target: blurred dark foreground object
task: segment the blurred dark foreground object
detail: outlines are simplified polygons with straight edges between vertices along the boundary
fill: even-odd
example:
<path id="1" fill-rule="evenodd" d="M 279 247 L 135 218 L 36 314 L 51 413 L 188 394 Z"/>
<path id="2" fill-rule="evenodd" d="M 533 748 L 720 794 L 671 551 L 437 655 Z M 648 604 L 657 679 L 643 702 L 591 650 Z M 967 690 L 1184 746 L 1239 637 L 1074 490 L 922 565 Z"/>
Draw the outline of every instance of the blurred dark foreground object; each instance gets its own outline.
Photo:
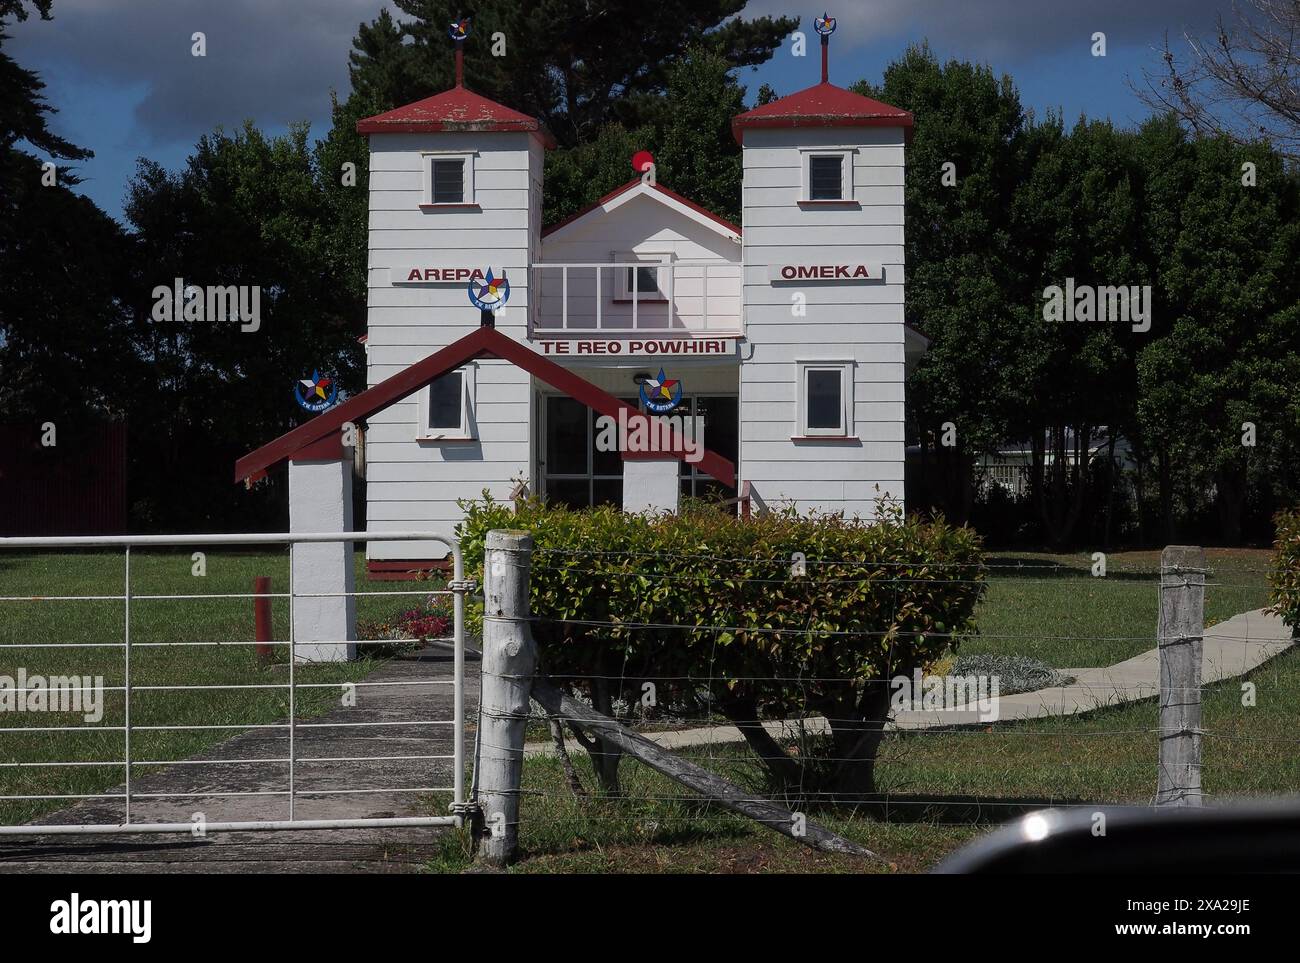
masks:
<path id="1" fill-rule="evenodd" d="M 1075 809 L 1048 809 L 1031 813 L 952 854 L 933 870 L 939 874 L 999 873 L 1090 873 L 1123 874 L 1300 872 L 1300 801 L 1277 802 L 1207 808 L 1082 807 Z"/>

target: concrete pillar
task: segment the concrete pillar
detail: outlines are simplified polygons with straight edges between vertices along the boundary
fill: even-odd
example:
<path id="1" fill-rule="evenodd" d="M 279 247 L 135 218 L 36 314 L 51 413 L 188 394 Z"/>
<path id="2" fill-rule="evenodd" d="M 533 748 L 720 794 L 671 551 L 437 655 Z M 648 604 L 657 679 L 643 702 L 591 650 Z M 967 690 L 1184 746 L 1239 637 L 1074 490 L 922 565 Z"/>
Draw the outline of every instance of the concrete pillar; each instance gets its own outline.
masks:
<path id="1" fill-rule="evenodd" d="M 676 512 L 679 507 L 680 491 L 679 462 L 675 457 L 661 458 L 626 458 L 623 463 L 623 510 L 630 512 Z"/>
<path id="2" fill-rule="evenodd" d="M 299 662 L 344 661 L 356 657 L 356 601 L 353 595 L 315 598 L 304 598 L 303 594 L 356 591 L 351 542 L 297 543 L 293 549 L 293 615 L 296 655 Z M 294 533 L 352 531 L 352 468 L 346 459 L 327 460 L 290 460 L 289 468 L 290 531 Z"/>

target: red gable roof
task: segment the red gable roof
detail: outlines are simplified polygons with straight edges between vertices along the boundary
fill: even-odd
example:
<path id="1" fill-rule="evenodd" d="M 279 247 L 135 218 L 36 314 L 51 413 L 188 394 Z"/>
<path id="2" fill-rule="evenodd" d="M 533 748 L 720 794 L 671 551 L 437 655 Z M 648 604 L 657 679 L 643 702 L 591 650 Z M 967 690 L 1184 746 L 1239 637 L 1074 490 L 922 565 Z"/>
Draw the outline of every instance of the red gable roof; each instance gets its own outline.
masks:
<path id="1" fill-rule="evenodd" d="M 743 144 L 743 131 L 749 128 L 817 127 L 902 127 L 910 141 L 914 119 L 910 112 L 852 92 L 827 82 L 823 82 L 738 115 L 732 121 L 733 137 Z"/>
<path id="2" fill-rule="evenodd" d="M 507 107 L 462 87 L 454 87 L 446 91 L 413 103 L 358 121 L 357 130 L 359 134 L 438 132 L 448 131 L 475 132 L 487 131 L 536 133 L 551 148 L 555 143 L 537 119 Z"/>
<path id="3" fill-rule="evenodd" d="M 235 482 L 252 481 L 264 476 L 268 470 L 293 458 L 334 460 L 342 457 L 341 432 L 344 424 L 357 422 L 413 394 L 437 378 L 471 360 L 485 356 L 506 360 L 599 413 L 617 418 L 621 409 L 629 426 L 646 417 L 638 409 L 618 399 L 585 379 L 490 327 L 479 327 L 450 345 L 439 350 L 238 459 L 235 466 Z M 734 462 L 705 447 L 696 467 L 730 487 L 736 484 Z M 684 439 L 670 429 L 667 455 L 685 461 L 687 450 Z M 624 452 L 625 457 L 634 459 L 639 456 Z"/>
<path id="4" fill-rule="evenodd" d="M 544 237 L 583 217 L 642 183 L 639 175 L 601 198 L 542 230 L 540 235 Z M 650 185 L 653 189 L 701 214 L 737 235 L 742 233 L 741 227 L 695 203 L 675 192 L 659 184 Z"/>

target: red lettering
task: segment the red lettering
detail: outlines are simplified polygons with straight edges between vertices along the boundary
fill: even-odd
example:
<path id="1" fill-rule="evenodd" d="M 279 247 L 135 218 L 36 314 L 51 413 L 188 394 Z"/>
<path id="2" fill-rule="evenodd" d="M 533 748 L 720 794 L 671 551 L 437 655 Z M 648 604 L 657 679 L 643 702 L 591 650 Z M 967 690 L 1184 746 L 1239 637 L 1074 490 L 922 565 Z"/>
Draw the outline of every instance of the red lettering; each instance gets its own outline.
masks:
<path id="1" fill-rule="evenodd" d="M 788 280 L 794 279 L 798 276 L 797 269 L 793 266 L 786 265 L 780 269 L 781 278 Z"/>
<path id="2" fill-rule="evenodd" d="M 856 277 L 869 278 L 870 276 L 868 269 L 865 265 L 858 265 L 855 270 L 853 276 Z"/>

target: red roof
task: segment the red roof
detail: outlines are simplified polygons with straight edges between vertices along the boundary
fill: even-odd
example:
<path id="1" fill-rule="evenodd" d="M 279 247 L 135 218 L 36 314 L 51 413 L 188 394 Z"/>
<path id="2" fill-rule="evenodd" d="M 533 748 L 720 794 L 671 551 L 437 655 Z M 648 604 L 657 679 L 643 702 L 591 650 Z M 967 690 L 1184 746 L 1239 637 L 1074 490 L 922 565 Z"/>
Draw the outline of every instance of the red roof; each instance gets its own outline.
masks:
<path id="1" fill-rule="evenodd" d="M 733 137 L 743 144 L 743 130 L 750 128 L 823 127 L 903 127 L 910 141 L 914 118 L 910 112 L 852 92 L 827 82 L 823 82 L 738 115 L 732 121 Z"/>
<path id="2" fill-rule="evenodd" d="M 633 425 L 648 416 L 583 378 L 490 327 L 479 327 L 456 341 L 304 423 L 237 460 L 235 467 L 235 482 L 258 480 L 274 467 L 290 459 L 333 460 L 342 458 L 341 432 L 345 423 L 356 423 L 413 394 L 437 378 L 471 360 L 484 356 L 504 359 L 592 409 L 617 419 L 620 410 L 625 412 L 626 424 Z M 734 462 L 705 447 L 696 467 L 728 486 L 736 485 Z M 684 461 L 689 453 L 683 438 L 670 429 L 667 455 Z M 634 454 L 624 452 L 624 457 L 637 458 Z"/>
<path id="3" fill-rule="evenodd" d="M 596 201 L 542 230 L 541 236 L 546 236 L 581 218 L 642 183 L 641 178 L 638 176 Z M 742 233 L 741 227 L 695 203 L 675 192 L 659 184 L 649 185 L 660 193 L 688 207 L 737 235 Z"/>
<path id="4" fill-rule="evenodd" d="M 447 131 L 476 132 L 487 131 L 536 133 L 549 146 L 554 147 L 554 141 L 536 118 L 523 114 L 462 87 L 454 87 L 446 91 L 413 103 L 358 121 L 356 130 L 361 134 L 438 132 Z"/>

